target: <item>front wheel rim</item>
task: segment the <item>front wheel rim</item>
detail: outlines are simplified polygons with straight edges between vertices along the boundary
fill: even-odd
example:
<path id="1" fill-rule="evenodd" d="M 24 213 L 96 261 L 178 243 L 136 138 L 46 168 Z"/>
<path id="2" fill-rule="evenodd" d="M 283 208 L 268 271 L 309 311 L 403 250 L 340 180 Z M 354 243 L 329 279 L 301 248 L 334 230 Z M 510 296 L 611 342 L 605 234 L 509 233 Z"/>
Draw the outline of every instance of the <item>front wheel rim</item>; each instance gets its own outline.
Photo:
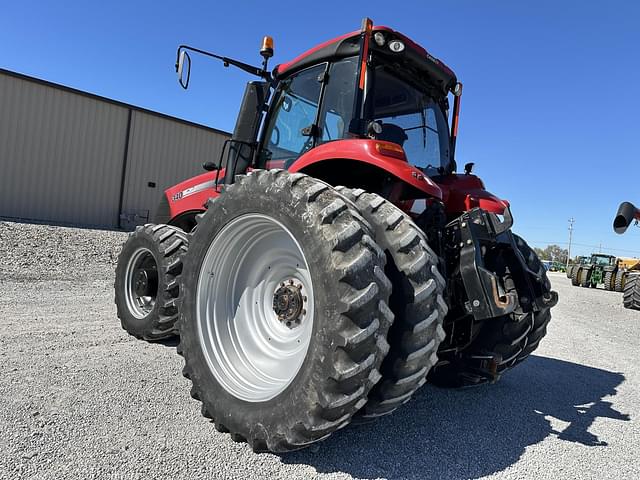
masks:
<path id="1" fill-rule="evenodd" d="M 226 391 L 239 399 L 251 402 L 267 401 L 282 393 L 293 381 L 306 358 L 313 330 L 314 308 L 313 284 L 304 252 L 293 234 L 280 222 L 269 216 L 255 213 L 236 217 L 215 236 L 206 253 L 201 266 L 196 293 L 196 316 L 199 342 L 211 372 Z"/>
<path id="2" fill-rule="evenodd" d="M 140 320 L 146 318 L 152 311 L 156 302 L 158 286 L 158 269 L 156 260 L 151 251 L 145 247 L 138 247 L 130 257 L 125 270 L 125 300 L 129 311 L 135 318 Z"/>

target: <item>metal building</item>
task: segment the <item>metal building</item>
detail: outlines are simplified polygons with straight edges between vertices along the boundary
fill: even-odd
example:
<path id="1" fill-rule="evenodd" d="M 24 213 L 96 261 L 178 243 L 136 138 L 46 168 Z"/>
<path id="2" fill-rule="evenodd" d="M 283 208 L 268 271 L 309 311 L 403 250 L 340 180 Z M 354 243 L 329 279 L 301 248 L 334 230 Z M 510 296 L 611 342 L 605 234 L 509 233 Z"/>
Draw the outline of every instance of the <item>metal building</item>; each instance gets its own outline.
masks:
<path id="1" fill-rule="evenodd" d="M 152 218 L 164 188 L 202 172 L 202 162 L 218 159 L 228 133 L 31 77 L 0 69 L 0 217 L 51 223 L 92 227 L 129 229 Z"/>

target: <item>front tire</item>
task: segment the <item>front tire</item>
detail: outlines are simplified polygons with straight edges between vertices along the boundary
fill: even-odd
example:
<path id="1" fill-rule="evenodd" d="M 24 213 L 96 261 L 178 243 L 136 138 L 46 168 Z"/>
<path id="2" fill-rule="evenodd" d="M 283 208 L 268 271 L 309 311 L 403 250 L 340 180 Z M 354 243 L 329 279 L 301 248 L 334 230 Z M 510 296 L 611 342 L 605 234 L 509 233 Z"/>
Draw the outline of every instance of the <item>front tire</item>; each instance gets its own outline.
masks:
<path id="1" fill-rule="evenodd" d="M 385 337 L 394 317 L 388 307 L 391 285 L 384 273 L 385 256 L 370 236 L 369 229 L 355 209 L 328 185 L 302 174 L 257 170 L 240 177 L 215 200 L 210 202 L 191 238 L 181 285 L 183 292 L 179 351 L 185 358 L 184 375 L 192 381 L 192 396 L 202 402 L 202 413 L 213 420 L 218 430 L 229 432 L 234 440 L 248 442 L 255 451 L 287 452 L 323 439 L 348 424 L 355 413 L 366 403 L 368 393 L 380 378 L 379 368 L 389 348 Z"/>
<path id="2" fill-rule="evenodd" d="M 182 271 L 182 258 L 188 249 L 188 240 L 186 234 L 180 229 L 167 225 L 148 224 L 137 228 L 129 236 L 122 249 L 118 259 L 115 277 L 115 303 L 122 327 L 130 334 L 137 338 L 152 341 L 162 340 L 174 336 L 176 332 L 175 326 L 178 316 L 177 300 L 179 296 L 178 278 Z"/>

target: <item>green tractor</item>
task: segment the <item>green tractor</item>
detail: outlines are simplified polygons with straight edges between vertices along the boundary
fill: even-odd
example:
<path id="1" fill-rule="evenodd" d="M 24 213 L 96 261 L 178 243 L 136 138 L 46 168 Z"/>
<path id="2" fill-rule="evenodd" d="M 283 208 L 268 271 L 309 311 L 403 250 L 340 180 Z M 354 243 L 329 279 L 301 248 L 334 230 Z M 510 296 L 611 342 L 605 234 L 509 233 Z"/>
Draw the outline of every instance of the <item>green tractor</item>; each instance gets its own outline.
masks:
<path id="1" fill-rule="evenodd" d="M 606 290 L 614 290 L 613 282 L 615 281 L 615 272 L 617 268 L 617 257 L 603 254 L 592 254 L 589 260 L 585 264 L 579 265 L 574 268 L 575 274 L 575 283 L 572 275 L 572 284 L 584 287 L 590 287 L 595 288 L 599 285 L 604 285 Z"/>

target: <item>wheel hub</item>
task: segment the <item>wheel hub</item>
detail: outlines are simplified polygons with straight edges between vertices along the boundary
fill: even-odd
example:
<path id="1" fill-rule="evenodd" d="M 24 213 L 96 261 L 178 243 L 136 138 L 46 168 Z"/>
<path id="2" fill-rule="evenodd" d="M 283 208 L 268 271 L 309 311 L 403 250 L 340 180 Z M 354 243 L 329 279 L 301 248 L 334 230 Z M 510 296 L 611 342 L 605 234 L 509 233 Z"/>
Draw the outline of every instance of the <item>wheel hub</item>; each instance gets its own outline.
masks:
<path id="1" fill-rule="evenodd" d="M 275 292 L 273 298 L 273 308 L 279 320 L 283 323 L 292 328 L 300 324 L 301 316 L 305 314 L 304 305 L 307 299 L 302 294 L 302 284 L 295 284 L 294 280 L 290 279 L 287 283 L 282 282 L 279 287 Z"/>
<path id="2" fill-rule="evenodd" d="M 153 273 L 147 270 L 141 269 L 136 272 L 134 276 L 134 290 L 137 296 L 147 296 L 152 294 Z"/>

